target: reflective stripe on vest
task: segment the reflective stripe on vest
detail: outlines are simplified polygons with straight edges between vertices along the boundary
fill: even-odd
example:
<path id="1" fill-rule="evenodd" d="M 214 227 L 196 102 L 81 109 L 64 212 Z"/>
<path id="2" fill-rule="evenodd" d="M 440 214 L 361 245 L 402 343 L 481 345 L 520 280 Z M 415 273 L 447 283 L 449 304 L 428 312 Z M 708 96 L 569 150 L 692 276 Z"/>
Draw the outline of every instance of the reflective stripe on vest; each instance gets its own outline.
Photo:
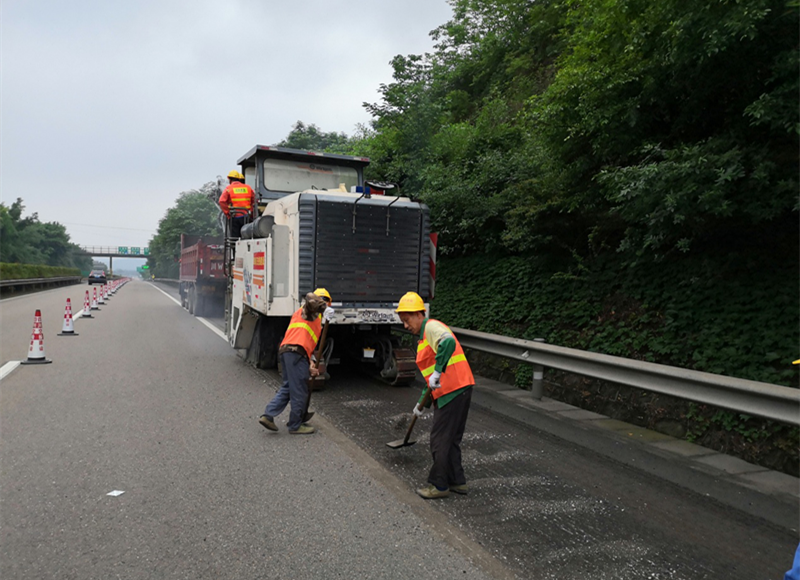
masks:
<path id="1" fill-rule="evenodd" d="M 306 351 L 310 360 L 321 333 L 321 319 L 317 318 L 313 321 L 307 321 L 302 318 L 302 308 L 296 311 L 293 315 L 282 342 L 280 346 L 291 344 L 303 347 Z"/>
<path id="2" fill-rule="evenodd" d="M 230 203 L 232 207 L 249 208 L 251 207 L 252 197 L 250 187 L 233 187 L 230 196 Z"/>
<path id="3" fill-rule="evenodd" d="M 437 399 L 443 395 L 450 393 L 467 386 L 474 385 L 475 381 L 468 362 L 457 338 L 453 335 L 456 344 L 456 348 L 448 361 L 445 371 L 441 375 L 440 380 L 441 388 L 432 390 L 433 398 Z M 427 384 L 429 384 L 429 378 L 435 370 L 436 362 L 436 354 L 428 341 L 423 338 L 418 344 L 416 362 Z"/>

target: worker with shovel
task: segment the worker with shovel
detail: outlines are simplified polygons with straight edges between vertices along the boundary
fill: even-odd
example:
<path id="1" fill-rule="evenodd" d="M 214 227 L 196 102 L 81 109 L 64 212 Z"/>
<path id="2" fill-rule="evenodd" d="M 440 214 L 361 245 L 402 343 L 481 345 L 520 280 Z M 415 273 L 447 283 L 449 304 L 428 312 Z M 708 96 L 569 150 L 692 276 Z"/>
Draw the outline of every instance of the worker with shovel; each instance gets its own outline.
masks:
<path id="1" fill-rule="evenodd" d="M 279 349 L 282 371 L 283 384 L 265 409 L 264 414 L 259 417 L 259 423 L 267 429 L 273 431 L 279 431 L 273 419 L 278 415 L 291 403 L 290 416 L 287 425 L 290 434 L 312 434 L 317 430 L 303 421 L 308 412 L 307 405 L 309 394 L 308 378 L 319 375 L 318 365 L 319 361 L 311 363 L 313 353 L 321 334 L 323 321 L 328 322 L 332 317 L 334 312 L 330 305 L 330 295 L 324 298 L 312 293 L 307 293 L 303 306 L 294 313 Z"/>
<path id="2" fill-rule="evenodd" d="M 460 446 L 464 432 L 470 404 L 474 378 L 461 346 L 448 326 L 437 320 L 427 317 L 423 300 L 419 295 L 409 291 L 402 297 L 396 310 L 405 328 L 419 337 L 416 362 L 427 384 L 423 394 L 413 410 L 415 416 L 420 417 L 429 403 L 429 392 L 433 402 L 434 414 L 430 437 L 430 445 L 434 463 L 428 475 L 428 485 L 416 491 L 424 499 L 448 498 L 450 491 L 466 495 L 468 488 L 462 464 Z"/>

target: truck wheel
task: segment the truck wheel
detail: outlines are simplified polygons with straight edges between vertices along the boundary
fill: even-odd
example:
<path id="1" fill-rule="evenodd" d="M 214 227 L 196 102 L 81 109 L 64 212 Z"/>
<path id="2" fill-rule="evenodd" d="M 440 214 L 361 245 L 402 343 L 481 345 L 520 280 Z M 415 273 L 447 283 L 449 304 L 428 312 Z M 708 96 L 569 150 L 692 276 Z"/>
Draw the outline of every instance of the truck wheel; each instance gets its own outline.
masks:
<path id="1" fill-rule="evenodd" d="M 195 311 L 195 303 L 196 297 L 194 288 L 190 288 L 188 295 L 188 309 L 190 314 L 194 315 Z"/>
<path id="2" fill-rule="evenodd" d="M 196 294 L 195 299 L 194 316 L 201 317 L 205 316 L 205 309 L 206 301 L 205 296 L 201 294 Z"/>
<path id="3" fill-rule="evenodd" d="M 282 327 L 283 320 L 272 317 L 260 316 L 255 328 L 251 343 L 247 350 L 246 361 L 256 367 L 262 369 L 272 369 L 277 367 L 278 359 L 277 353 L 282 337 L 282 332 L 285 328 Z"/>

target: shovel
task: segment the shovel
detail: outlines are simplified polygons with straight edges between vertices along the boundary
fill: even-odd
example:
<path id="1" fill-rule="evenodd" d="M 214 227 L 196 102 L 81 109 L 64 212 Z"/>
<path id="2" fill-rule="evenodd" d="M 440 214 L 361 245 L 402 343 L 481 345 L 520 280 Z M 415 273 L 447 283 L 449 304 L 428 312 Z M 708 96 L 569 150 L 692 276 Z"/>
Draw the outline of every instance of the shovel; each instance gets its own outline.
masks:
<path id="1" fill-rule="evenodd" d="M 309 409 L 312 391 L 315 386 L 320 386 L 324 385 L 324 377 L 326 370 L 326 366 L 321 360 L 322 354 L 325 344 L 329 323 L 325 321 L 323 328 L 321 338 L 317 346 L 315 357 L 317 361 L 317 368 L 319 371 L 319 375 L 315 377 L 310 377 L 307 379 L 308 391 L 308 396 L 305 408 L 303 422 L 307 422 L 314 416 L 314 412 L 310 412 Z"/>
<path id="2" fill-rule="evenodd" d="M 409 440 L 416 421 L 418 417 L 414 413 L 407 432 L 403 440 L 402 439 L 386 443 L 387 446 L 393 449 L 397 449 L 408 446 L 413 446 L 416 442 L 416 440 Z M 425 392 L 422 402 L 419 404 L 423 407 L 426 405 L 431 393 L 430 387 Z"/>

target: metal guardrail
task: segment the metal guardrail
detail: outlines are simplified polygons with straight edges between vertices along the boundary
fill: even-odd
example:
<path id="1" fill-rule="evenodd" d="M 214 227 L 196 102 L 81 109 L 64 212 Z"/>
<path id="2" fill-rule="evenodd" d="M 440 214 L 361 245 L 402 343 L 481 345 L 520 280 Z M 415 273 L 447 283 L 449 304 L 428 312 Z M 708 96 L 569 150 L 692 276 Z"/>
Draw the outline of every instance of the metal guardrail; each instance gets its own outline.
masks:
<path id="1" fill-rule="evenodd" d="M 582 375 L 719 407 L 792 425 L 800 426 L 800 389 L 753 381 L 573 349 L 543 343 L 488 334 L 454 327 L 454 331 L 463 347 L 480 351 L 523 362 Z"/>
<path id="2" fill-rule="evenodd" d="M 0 280 L 0 288 L 9 288 L 29 286 L 60 285 L 77 284 L 81 282 L 82 278 L 81 276 L 69 276 L 67 277 L 31 278 L 27 279 L 20 279 Z"/>

